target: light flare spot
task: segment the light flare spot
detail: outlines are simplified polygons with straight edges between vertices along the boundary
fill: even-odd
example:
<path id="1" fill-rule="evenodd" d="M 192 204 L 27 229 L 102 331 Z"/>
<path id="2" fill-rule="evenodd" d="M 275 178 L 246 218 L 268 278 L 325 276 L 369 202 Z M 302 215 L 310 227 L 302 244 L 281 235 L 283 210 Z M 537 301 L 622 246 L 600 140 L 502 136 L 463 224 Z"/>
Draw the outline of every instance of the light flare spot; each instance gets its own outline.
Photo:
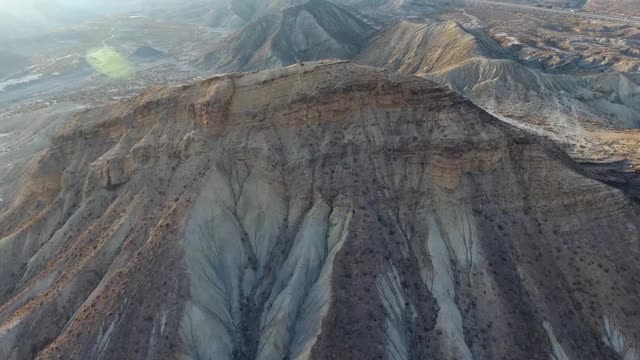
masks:
<path id="1" fill-rule="evenodd" d="M 110 47 L 103 47 L 89 50 L 86 55 L 86 59 L 89 64 L 100 73 L 112 78 L 131 78 L 135 72 L 134 68 L 126 58 Z"/>

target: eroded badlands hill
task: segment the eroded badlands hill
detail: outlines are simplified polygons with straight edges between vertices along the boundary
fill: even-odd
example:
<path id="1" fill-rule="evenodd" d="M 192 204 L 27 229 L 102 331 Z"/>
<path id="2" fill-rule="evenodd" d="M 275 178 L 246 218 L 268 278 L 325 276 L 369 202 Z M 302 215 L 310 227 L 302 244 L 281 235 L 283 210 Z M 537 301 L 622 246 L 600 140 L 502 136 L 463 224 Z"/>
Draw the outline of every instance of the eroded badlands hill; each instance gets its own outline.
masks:
<path id="1" fill-rule="evenodd" d="M 362 48 L 367 38 L 375 32 L 375 28 L 360 15 L 354 11 L 325 0 L 312 0 L 297 6 L 288 7 L 282 11 L 270 13 L 261 17 L 239 30 L 214 43 L 198 62 L 198 66 L 220 72 L 260 70 L 289 65 L 299 62 L 331 58 L 350 59 Z"/>
<path id="2" fill-rule="evenodd" d="M 324 62 L 254 73 L 223 76 L 177 88 L 158 88 L 117 106 L 85 111 L 66 124 L 15 186 L 15 199 L 0 219 L 0 358 L 5 359 L 497 359 L 611 359 L 637 355 L 640 332 L 639 233 L 640 207 L 622 192 L 585 176 L 580 168 L 548 142 L 506 125 L 452 92 L 418 77 L 392 75 L 349 63 Z"/>

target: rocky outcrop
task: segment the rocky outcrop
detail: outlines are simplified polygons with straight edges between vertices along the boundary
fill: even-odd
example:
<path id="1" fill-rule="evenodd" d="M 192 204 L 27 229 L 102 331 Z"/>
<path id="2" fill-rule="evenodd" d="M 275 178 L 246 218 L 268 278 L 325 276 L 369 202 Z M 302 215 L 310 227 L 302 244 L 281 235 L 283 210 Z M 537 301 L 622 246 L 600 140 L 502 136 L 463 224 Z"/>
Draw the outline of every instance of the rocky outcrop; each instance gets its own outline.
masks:
<path id="1" fill-rule="evenodd" d="M 86 111 L 67 122 L 14 189 L 17 195 L 0 219 L 0 359 L 429 359 L 550 359 L 616 359 L 619 353 L 634 354 L 640 344 L 637 271 L 640 257 L 638 226 L 640 207 L 621 191 L 584 175 L 582 169 L 549 142 L 505 124 L 450 91 L 418 77 L 392 75 L 349 63 L 324 62 L 254 73 L 222 76 L 187 86 L 155 89 L 122 104 Z"/>

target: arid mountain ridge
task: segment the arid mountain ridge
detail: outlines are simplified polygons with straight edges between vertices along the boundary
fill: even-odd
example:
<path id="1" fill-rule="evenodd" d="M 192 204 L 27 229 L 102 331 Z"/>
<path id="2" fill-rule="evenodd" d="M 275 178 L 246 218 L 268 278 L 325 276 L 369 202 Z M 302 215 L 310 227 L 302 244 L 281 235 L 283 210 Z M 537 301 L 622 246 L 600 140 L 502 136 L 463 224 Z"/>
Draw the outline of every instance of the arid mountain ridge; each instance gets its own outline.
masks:
<path id="1" fill-rule="evenodd" d="M 597 73 L 554 73 L 535 68 L 478 26 L 469 13 L 457 13 L 473 23 L 427 19 L 443 3 L 404 1 L 354 1 L 262 2 L 243 0 L 219 5 L 227 11 L 212 15 L 221 23 L 247 25 L 213 41 L 196 65 L 217 75 L 180 85 L 156 86 L 119 103 L 79 110 L 66 103 L 32 114 L 26 128 L 16 116 L 1 124 L 2 144 L 0 160 L 13 164 L 0 170 L 0 359 L 184 359 L 188 360 L 473 359 L 640 360 L 640 283 L 635 275 L 640 269 L 640 178 L 637 133 L 640 89 L 637 75 L 609 70 Z"/>
<path id="2" fill-rule="evenodd" d="M 614 358 L 619 343 L 633 349 L 638 325 L 634 312 L 639 285 L 631 276 L 637 264 L 637 204 L 619 191 L 591 178 L 550 142 L 507 125 L 449 91 L 418 77 L 387 75 L 372 68 L 330 61 L 248 74 L 229 75 L 178 88 L 154 90 L 119 106 L 83 112 L 61 129 L 50 147 L 35 159 L 0 222 L 3 232 L 3 268 L 0 343 L 4 358 L 164 358 L 267 359 L 474 358 L 548 358 L 552 352 L 573 358 Z"/>

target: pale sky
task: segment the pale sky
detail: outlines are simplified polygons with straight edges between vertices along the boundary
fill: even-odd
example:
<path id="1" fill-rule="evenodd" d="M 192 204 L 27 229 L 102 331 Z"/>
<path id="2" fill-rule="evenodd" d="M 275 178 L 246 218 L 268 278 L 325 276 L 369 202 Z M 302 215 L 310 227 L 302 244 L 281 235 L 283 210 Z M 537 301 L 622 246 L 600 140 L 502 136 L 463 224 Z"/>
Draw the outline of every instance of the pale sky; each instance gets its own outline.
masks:
<path id="1" fill-rule="evenodd" d="M 153 4 L 158 0 L 0 0 L 0 15 L 4 15 L 8 14 L 22 23 L 30 24 L 34 26 L 56 27 L 61 25 L 70 24 L 84 20 L 88 17 L 105 15 L 115 12 L 124 12 L 139 11 L 144 9 L 142 3 Z M 168 0 L 171 1 L 182 1 L 180 0 Z"/>
<path id="2" fill-rule="evenodd" d="M 51 11 L 55 12 L 66 11 L 90 11 L 94 12 L 115 11 L 122 9 L 126 10 L 138 7 L 144 1 L 138 0 L 46 0 L 0 0 L 0 12 L 3 12 L 22 17 L 41 16 Z M 147 0 L 152 3 L 154 0 Z"/>

